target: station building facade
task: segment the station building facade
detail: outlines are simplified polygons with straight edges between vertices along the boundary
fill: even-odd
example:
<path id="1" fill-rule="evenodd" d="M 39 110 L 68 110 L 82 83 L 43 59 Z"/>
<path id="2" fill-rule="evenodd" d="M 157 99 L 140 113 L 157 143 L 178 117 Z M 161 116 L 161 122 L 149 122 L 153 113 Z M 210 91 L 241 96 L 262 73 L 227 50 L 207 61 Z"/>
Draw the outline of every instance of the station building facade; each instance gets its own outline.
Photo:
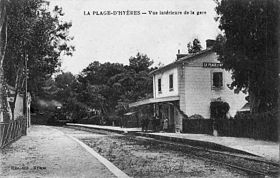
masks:
<path id="1" fill-rule="evenodd" d="M 178 132 L 182 131 L 182 121 L 184 117 L 198 114 L 207 119 L 210 118 L 210 103 L 214 101 L 221 101 L 226 102 L 230 105 L 229 115 L 234 116 L 247 102 L 245 99 L 246 95 L 241 92 L 237 94 L 227 86 L 232 83 L 231 72 L 221 69 L 222 65 L 218 60 L 218 55 L 209 47 L 206 49 L 194 54 L 181 54 L 178 52 L 176 61 L 151 72 L 153 76 L 153 98 L 148 99 L 129 104 L 131 108 L 143 105 L 153 105 L 154 109 L 154 114 L 158 115 L 161 118 L 167 118 L 170 131 Z"/>

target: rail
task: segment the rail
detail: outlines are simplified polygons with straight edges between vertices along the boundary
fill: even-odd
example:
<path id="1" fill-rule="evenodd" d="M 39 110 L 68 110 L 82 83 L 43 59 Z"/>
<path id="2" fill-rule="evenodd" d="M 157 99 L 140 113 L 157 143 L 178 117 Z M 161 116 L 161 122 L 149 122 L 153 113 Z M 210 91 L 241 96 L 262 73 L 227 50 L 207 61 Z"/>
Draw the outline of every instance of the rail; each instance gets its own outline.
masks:
<path id="1" fill-rule="evenodd" d="M 280 167 L 279 163 L 273 162 L 260 157 L 249 154 L 242 153 L 236 152 L 236 153 L 223 150 L 221 151 L 213 150 L 206 147 L 196 146 L 164 140 L 159 140 L 155 138 L 152 139 L 145 136 L 146 135 L 132 133 L 131 137 L 132 137 L 136 140 L 140 139 L 141 140 L 145 140 L 154 144 L 158 146 L 163 143 L 162 147 L 177 151 L 183 152 L 183 153 L 202 160 L 211 162 L 245 172 L 248 176 L 259 177 L 278 177 L 279 173 L 279 167 Z M 92 132 L 95 129 L 84 130 Z M 76 127 L 72 129 L 77 129 Z M 106 130 L 106 134 L 108 134 Z M 103 131 L 98 131 L 101 132 Z"/>
<path id="2" fill-rule="evenodd" d="M 231 167 L 245 172 L 250 176 L 255 176 L 274 177 L 278 177 L 279 173 L 279 167 L 280 167 L 279 163 L 272 162 L 267 160 L 263 160 L 260 158 L 254 158 L 250 156 L 246 155 L 247 156 L 240 154 L 229 153 L 222 151 L 218 151 L 205 148 L 178 143 L 170 141 L 152 139 L 152 140 L 150 138 L 140 137 L 140 139 L 143 139 L 151 142 L 151 141 L 157 142 L 157 144 L 160 144 L 169 145 L 171 149 L 173 149 L 184 152 L 185 154 L 196 157 L 203 160 L 212 162 L 229 167 Z"/>

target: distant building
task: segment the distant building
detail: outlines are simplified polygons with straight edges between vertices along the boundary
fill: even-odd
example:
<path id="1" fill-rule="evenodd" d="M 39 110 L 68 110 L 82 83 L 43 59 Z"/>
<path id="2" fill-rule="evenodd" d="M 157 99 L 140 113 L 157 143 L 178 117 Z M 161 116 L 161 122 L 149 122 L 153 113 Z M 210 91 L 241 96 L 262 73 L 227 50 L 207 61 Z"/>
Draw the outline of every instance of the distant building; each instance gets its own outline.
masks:
<path id="1" fill-rule="evenodd" d="M 210 118 L 210 103 L 217 100 L 227 102 L 230 106 L 229 115 L 234 116 L 246 103 L 245 99 L 246 95 L 242 93 L 236 94 L 227 87 L 232 82 L 231 73 L 221 68 L 222 64 L 217 60 L 218 56 L 212 49 L 213 40 L 207 40 L 207 49 L 194 54 L 181 54 L 178 52 L 176 61 L 151 72 L 153 76 L 153 98 L 136 102 L 129 105 L 131 107 L 136 107 L 148 104 L 153 104 L 155 113 L 162 118 L 168 118 L 169 130 L 172 131 L 182 131 L 182 119 L 184 115 L 190 116 L 195 114 L 199 114 L 205 118 Z"/>

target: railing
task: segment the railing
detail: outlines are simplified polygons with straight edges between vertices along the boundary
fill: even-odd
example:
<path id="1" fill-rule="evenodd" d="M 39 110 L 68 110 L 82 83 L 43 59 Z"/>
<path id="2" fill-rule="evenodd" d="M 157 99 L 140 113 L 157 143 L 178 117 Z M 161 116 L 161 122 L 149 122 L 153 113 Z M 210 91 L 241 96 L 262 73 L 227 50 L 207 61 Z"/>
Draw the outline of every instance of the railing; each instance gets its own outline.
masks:
<path id="1" fill-rule="evenodd" d="M 16 120 L 7 122 L 0 122 L 0 147 L 1 149 L 5 147 L 6 146 L 19 138 L 23 135 L 26 135 L 27 128 L 26 125 L 26 119 L 23 117 L 21 117 Z"/>

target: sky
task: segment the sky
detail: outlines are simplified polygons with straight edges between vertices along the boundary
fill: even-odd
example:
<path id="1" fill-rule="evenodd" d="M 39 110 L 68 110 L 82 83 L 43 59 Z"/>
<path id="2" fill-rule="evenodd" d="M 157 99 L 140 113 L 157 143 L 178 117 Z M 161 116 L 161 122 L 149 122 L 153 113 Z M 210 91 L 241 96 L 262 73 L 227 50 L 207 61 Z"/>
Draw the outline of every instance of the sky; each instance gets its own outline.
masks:
<path id="1" fill-rule="evenodd" d="M 130 56 L 136 56 L 137 52 L 145 54 L 153 60 L 155 66 L 160 63 L 165 65 L 175 61 L 178 50 L 182 53 L 187 53 L 187 43 L 191 41 L 195 38 L 199 39 L 203 48 L 205 48 L 205 41 L 208 39 L 214 39 L 220 32 L 218 28 L 218 22 L 215 22 L 216 13 L 214 9 L 216 5 L 213 0 L 124 0 L 50 0 L 50 7 L 56 5 L 61 6 L 65 14 L 62 21 L 72 21 L 72 25 L 69 35 L 75 37 L 71 43 L 76 49 L 72 57 L 66 56 L 62 57 L 62 69 L 65 73 L 69 71 L 74 74 L 78 74 L 93 61 L 128 64 Z M 100 15 L 100 12 L 109 11 L 112 13 L 115 11 L 128 11 L 137 11 L 135 15 Z M 160 11 L 163 12 L 168 11 L 177 12 L 182 14 L 172 15 L 160 15 Z M 157 14 L 151 16 L 150 11 L 157 12 Z M 190 14 L 183 14 L 187 11 Z"/>

